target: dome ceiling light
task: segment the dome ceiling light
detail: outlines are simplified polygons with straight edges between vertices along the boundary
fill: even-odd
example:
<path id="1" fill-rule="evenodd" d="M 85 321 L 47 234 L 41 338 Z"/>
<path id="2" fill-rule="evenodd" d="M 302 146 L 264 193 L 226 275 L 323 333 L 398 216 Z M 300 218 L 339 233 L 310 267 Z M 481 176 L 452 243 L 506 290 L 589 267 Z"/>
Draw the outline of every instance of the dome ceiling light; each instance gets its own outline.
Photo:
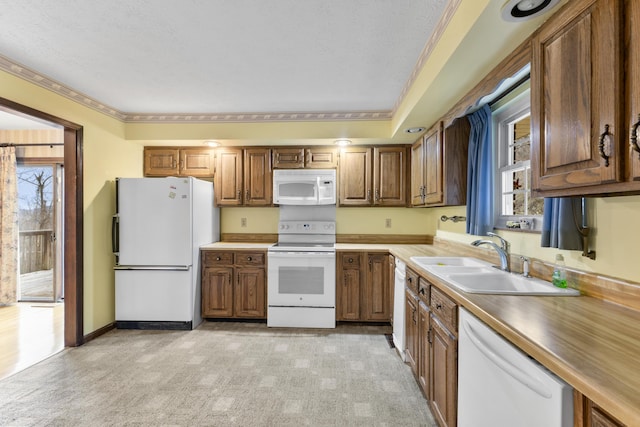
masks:
<path id="1" fill-rule="evenodd" d="M 516 22 L 527 20 L 538 16 L 546 12 L 558 4 L 559 0 L 509 0 L 502 8 L 502 17 L 505 21 Z"/>
<path id="2" fill-rule="evenodd" d="M 352 142 L 351 140 L 345 139 L 339 139 L 334 141 L 334 144 L 340 146 L 346 146 L 351 144 Z"/>
<path id="3" fill-rule="evenodd" d="M 405 130 L 406 133 L 413 134 L 423 132 L 425 129 L 425 127 L 413 127 Z"/>
<path id="4" fill-rule="evenodd" d="M 218 141 L 212 140 L 207 140 L 202 143 L 210 147 L 216 147 L 220 146 L 220 143 Z"/>

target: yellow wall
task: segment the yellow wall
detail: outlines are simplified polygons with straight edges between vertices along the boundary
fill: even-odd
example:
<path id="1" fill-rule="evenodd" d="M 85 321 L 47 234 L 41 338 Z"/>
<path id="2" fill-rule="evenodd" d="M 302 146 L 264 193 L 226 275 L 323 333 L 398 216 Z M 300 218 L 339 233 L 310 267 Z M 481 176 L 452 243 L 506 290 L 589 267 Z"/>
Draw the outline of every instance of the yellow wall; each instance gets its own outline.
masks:
<path id="1" fill-rule="evenodd" d="M 435 231 L 435 218 L 428 209 L 382 208 L 336 208 L 337 232 L 341 234 L 425 234 L 433 235 Z M 279 208 L 253 208 L 230 207 L 221 209 L 221 233 L 270 233 L 274 234 L 278 232 Z M 385 228 L 386 219 L 391 219 L 391 228 Z M 241 226 L 241 218 L 246 218 L 246 227 Z"/>
<path id="2" fill-rule="evenodd" d="M 589 225 L 593 230 L 590 248 L 596 251 L 596 259 L 592 260 L 581 255 L 582 251 L 569 251 L 540 247 L 540 234 L 508 231 L 500 231 L 499 234 L 510 242 L 512 253 L 539 259 L 554 263 L 556 253 L 562 253 L 568 267 L 595 272 L 605 275 L 636 282 L 640 282 L 639 254 L 640 228 L 636 226 L 640 213 L 640 196 L 622 196 L 624 197 L 594 198 L 588 200 L 589 212 Z M 438 221 L 437 236 L 463 243 L 469 243 L 479 237 L 465 234 L 465 223 L 442 223 Z M 438 218 L 442 215 L 465 215 L 465 207 L 433 209 Z"/>
<path id="3" fill-rule="evenodd" d="M 128 142 L 124 139 L 124 124 L 118 121 L 54 93 L 4 72 L 0 71 L 0 96 L 21 104 L 83 126 L 84 138 L 83 152 L 84 158 L 83 165 L 84 253 L 84 333 L 87 334 L 114 321 L 114 288 L 113 257 L 111 253 L 110 218 L 115 211 L 115 197 L 113 181 L 116 176 L 141 176 L 142 147 Z"/>

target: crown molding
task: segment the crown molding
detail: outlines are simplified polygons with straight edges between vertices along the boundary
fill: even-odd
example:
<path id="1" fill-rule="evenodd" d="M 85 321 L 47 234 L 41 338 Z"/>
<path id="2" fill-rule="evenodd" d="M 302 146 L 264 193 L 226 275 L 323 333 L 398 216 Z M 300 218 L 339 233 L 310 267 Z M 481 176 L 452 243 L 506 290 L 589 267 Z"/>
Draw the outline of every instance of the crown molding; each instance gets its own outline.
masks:
<path id="1" fill-rule="evenodd" d="M 366 112 L 286 112 L 264 113 L 226 113 L 204 114 L 186 114 L 182 113 L 170 114 L 149 114 L 143 113 L 127 114 L 124 121 L 130 123 L 174 123 L 195 122 L 199 123 L 216 122 L 271 122 L 294 121 L 363 121 L 390 120 L 392 116 L 392 111 L 368 111 Z"/>
<path id="2" fill-rule="evenodd" d="M 122 121 L 126 118 L 126 114 L 123 113 L 92 98 L 87 95 L 72 89 L 55 80 L 41 74 L 27 67 L 13 61 L 6 57 L 0 55 L 0 69 L 8 73 L 69 99 L 107 115 Z"/>
<path id="3" fill-rule="evenodd" d="M 444 10 L 442 15 L 429 39 L 425 45 L 416 63 L 408 80 L 405 84 L 393 108 L 391 116 L 393 116 L 406 97 L 411 87 L 438 43 L 441 37 L 444 33 L 462 0 L 449 0 Z"/>

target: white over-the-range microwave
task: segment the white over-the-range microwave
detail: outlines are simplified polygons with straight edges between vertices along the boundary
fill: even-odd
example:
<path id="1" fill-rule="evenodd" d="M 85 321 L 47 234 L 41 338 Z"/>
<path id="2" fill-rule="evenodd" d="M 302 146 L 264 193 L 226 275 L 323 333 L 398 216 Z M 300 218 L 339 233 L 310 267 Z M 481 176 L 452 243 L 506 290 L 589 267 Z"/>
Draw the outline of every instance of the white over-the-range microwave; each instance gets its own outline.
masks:
<path id="1" fill-rule="evenodd" d="M 273 199 L 275 204 L 284 205 L 329 205 L 336 204 L 336 170 L 332 169 L 277 169 L 273 171 Z"/>

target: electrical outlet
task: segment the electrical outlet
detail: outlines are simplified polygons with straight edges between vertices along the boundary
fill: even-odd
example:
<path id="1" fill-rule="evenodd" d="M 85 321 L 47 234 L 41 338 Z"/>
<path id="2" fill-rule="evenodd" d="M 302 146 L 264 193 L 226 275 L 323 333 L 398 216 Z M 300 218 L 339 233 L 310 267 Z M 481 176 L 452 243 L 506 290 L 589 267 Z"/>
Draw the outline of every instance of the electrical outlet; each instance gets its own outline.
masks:
<path id="1" fill-rule="evenodd" d="M 391 218 L 386 218 L 385 221 L 385 227 L 387 228 L 391 228 L 392 224 L 391 226 Z"/>
<path id="2" fill-rule="evenodd" d="M 242 217 L 241 220 L 241 227 L 246 227 L 247 225 L 247 219 L 246 217 Z"/>

